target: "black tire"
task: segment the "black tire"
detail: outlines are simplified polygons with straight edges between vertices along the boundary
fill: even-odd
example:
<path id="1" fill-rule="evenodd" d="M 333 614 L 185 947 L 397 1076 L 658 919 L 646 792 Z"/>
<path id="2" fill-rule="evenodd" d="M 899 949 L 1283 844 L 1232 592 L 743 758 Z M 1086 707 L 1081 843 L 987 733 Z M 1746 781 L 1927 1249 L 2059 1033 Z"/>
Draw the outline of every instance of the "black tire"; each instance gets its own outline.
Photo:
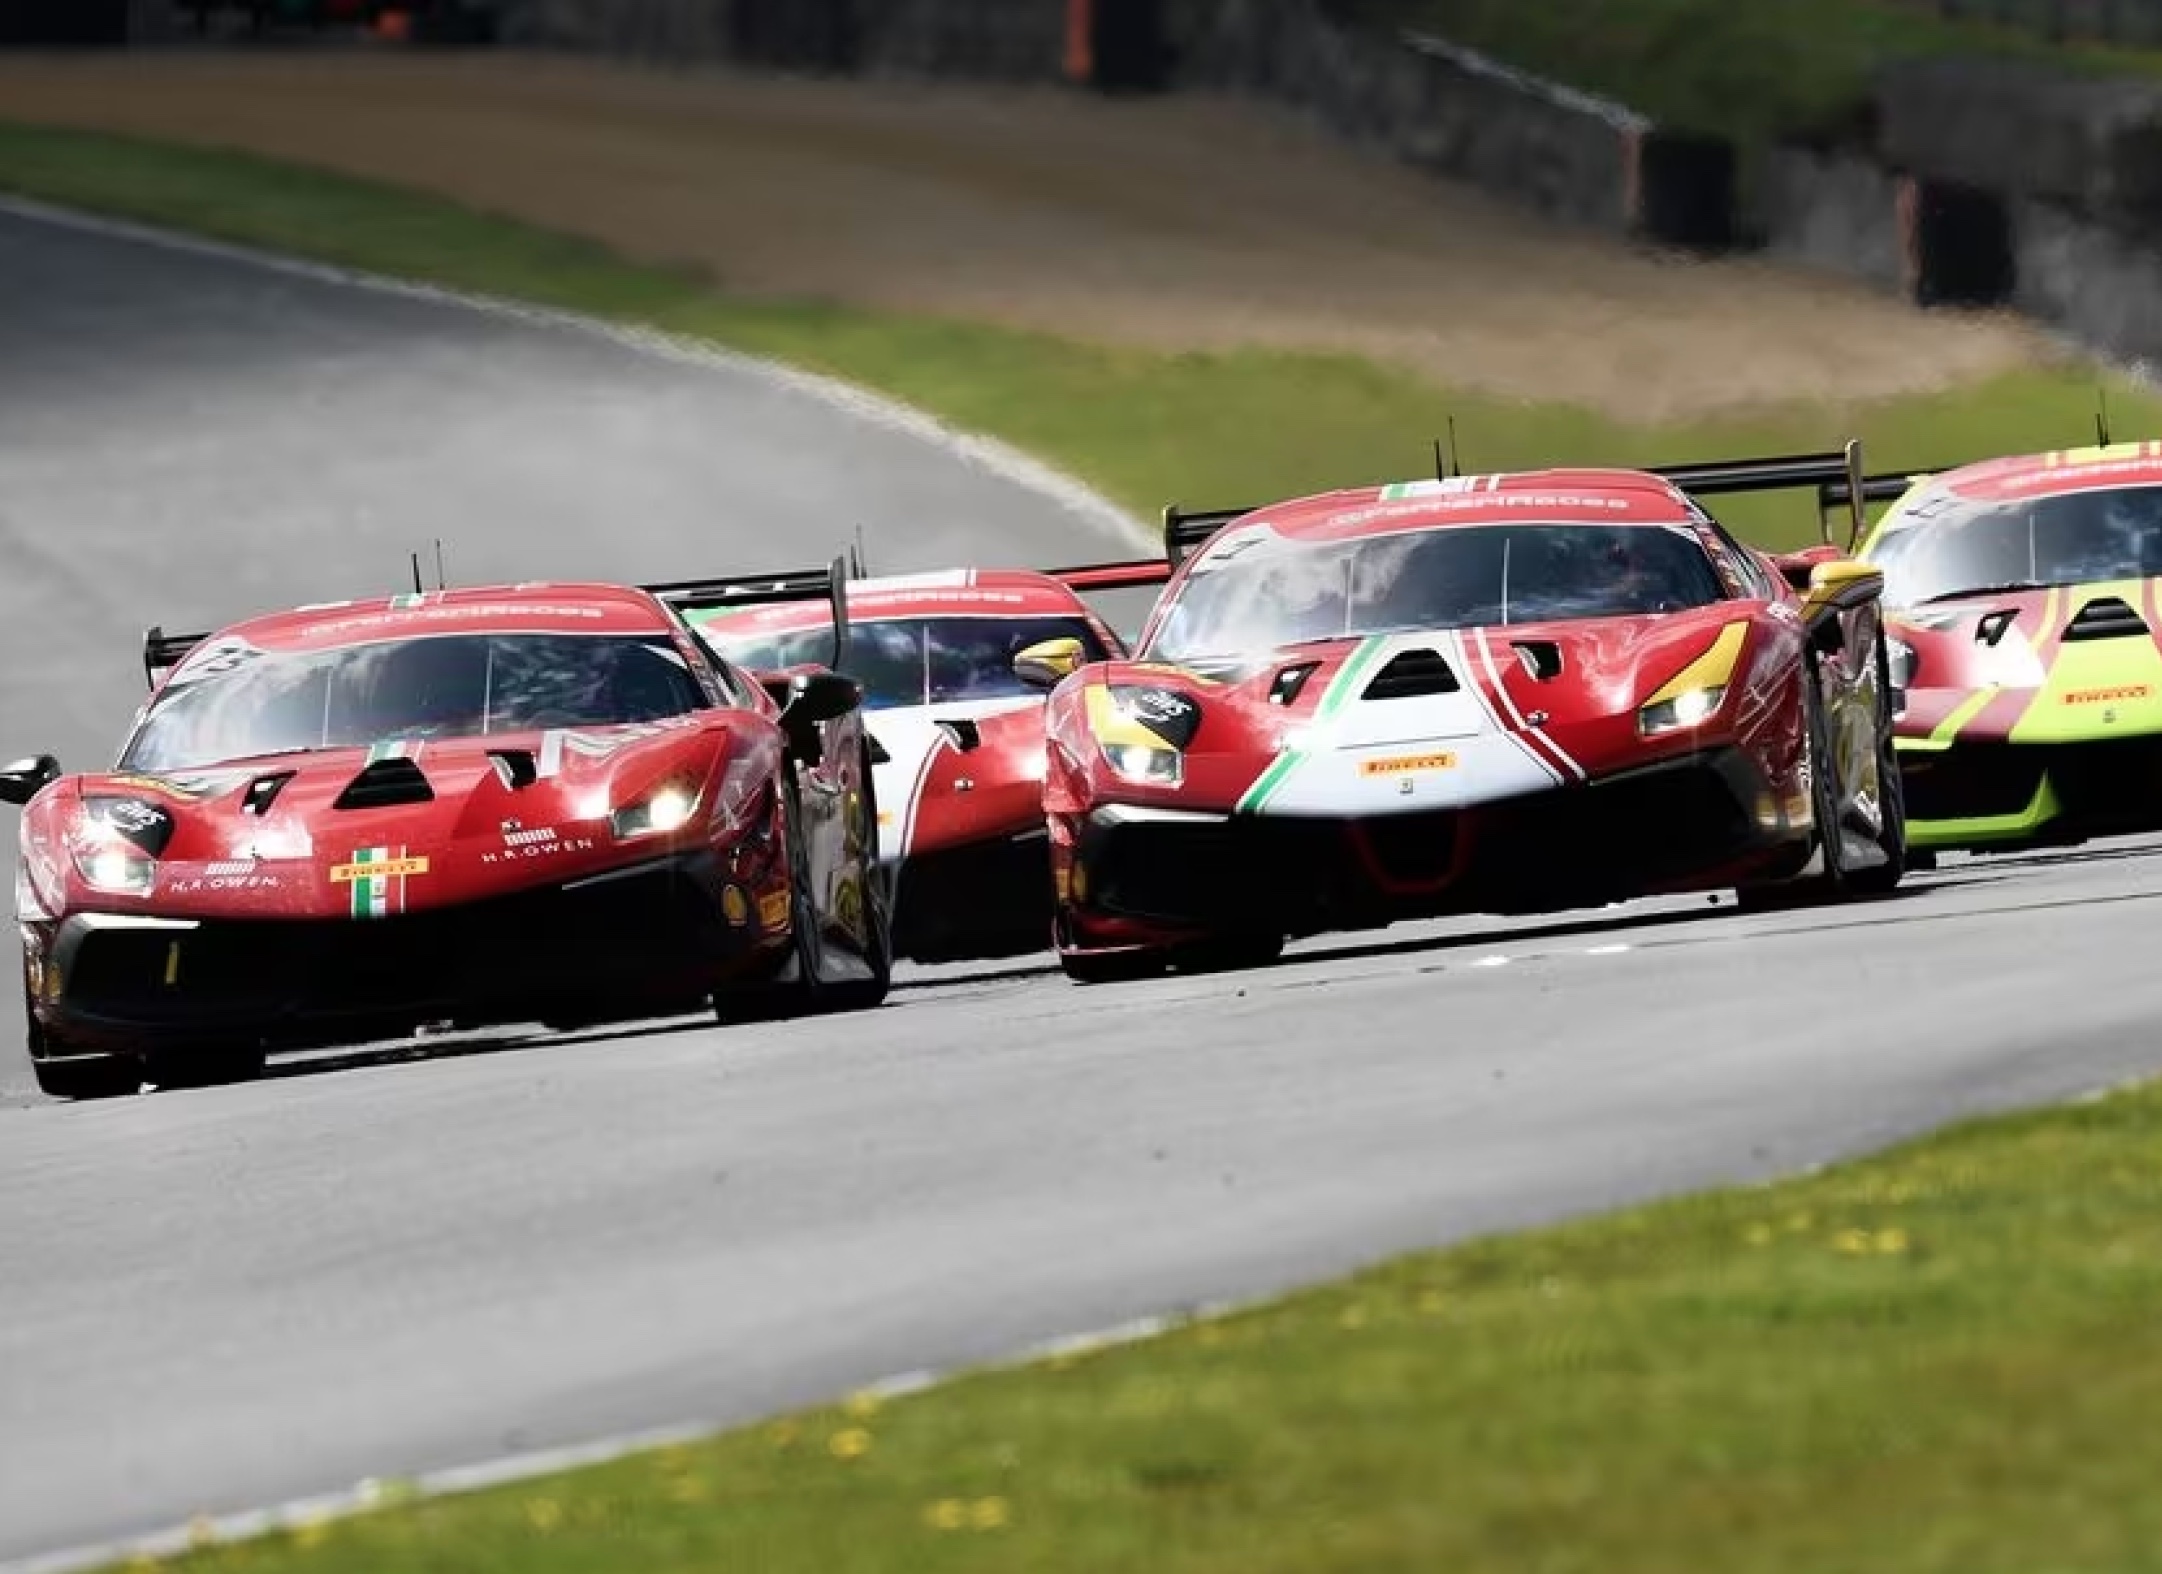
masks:
<path id="1" fill-rule="evenodd" d="M 159 1088 L 203 1088 L 253 1081 L 261 1078 L 267 1067 L 267 1056 L 261 1049 L 220 1049 L 222 1050 L 147 1056 L 143 1071 L 144 1079 Z"/>
<path id="2" fill-rule="evenodd" d="M 1823 866 L 1814 876 L 1740 888 L 1736 893 L 1738 906 L 1746 912 L 1773 912 L 1835 899 L 1846 892 L 1848 880 L 1836 782 L 1816 658 L 1813 650 L 1805 657 L 1803 703 L 1805 708 L 1811 805 L 1816 839 Z"/>
<path id="3" fill-rule="evenodd" d="M 1911 864 L 1907 848 L 1903 782 L 1894 745 L 1891 715 L 1879 714 L 1878 765 L 1883 828 L 1878 843 L 1886 859 L 1882 865 L 1854 871 L 1848 876 L 1848 892 L 1861 896 L 1889 896 L 1898 887 Z M 1879 703 L 1888 707 L 1891 690 L 1888 646 L 1880 635 L 1877 653 Z"/>
<path id="4" fill-rule="evenodd" d="M 1805 695 L 1811 755 L 1811 795 L 1823 868 L 1810 884 L 1811 895 L 1827 899 L 1843 894 L 1851 877 L 1846 864 L 1844 833 L 1839 804 L 1840 792 L 1816 659 L 1812 655 L 1806 668 Z"/>
<path id="5" fill-rule="evenodd" d="M 1093 985 L 1135 981 L 1164 974 L 1170 966 L 1170 954 L 1156 950 L 1135 950 L 1100 953 L 1059 953 L 1059 964 L 1066 977 L 1076 984 Z"/>
<path id="6" fill-rule="evenodd" d="M 847 979 L 826 987 L 828 1009 L 843 1011 L 869 1010 L 882 1006 L 891 989 L 893 961 L 891 893 L 880 862 L 878 807 L 868 743 L 861 747 L 859 763 L 861 830 L 859 842 L 866 865 L 863 884 L 869 942 L 863 959 L 873 975 L 870 979 Z"/>

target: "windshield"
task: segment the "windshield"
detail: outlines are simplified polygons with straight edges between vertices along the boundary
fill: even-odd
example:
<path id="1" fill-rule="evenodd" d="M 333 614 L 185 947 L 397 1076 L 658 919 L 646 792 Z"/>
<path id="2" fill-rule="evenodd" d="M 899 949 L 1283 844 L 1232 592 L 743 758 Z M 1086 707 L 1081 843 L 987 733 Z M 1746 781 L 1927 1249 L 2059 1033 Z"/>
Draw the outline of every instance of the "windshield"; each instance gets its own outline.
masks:
<path id="1" fill-rule="evenodd" d="M 851 624 L 847 674 L 865 687 L 867 710 L 1038 695 L 1011 670 L 1014 656 L 1029 646 L 1049 639 L 1079 639 L 1089 661 L 1105 659 L 1109 654 L 1086 618 L 1057 615 L 1040 617 L 936 617 Z M 781 634 L 730 635 L 719 622 L 702 625 L 699 632 L 721 656 L 740 667 L 763 671 L 826 662 L 833 656 L 831 623 Z"/>
<path id="2" fill-rule="evenodd" d="M 1887 603 L 1909 606 L 1966 592 L 2026 585 L 2046 586 L 2162 575 L 2162 487 L 2145 486 L 2080 492 L 2000 503 L 1973 501 L 1942 492 L 1920 504 L 1915 523 L 1890 531 L 1871 549 L 1870 558 L 1885 570 Z"/>
<path id="3" fill-rule="evenodd" d="M 1491 526 L 1454 526 L 1320 544 L 1263 534 L 1235 540 L 1194 565 L 1158 624 L 1143 655 L 1173 661 L 1226 656 L 1332 638 L 1663 612 L 1706 605 L 1725 598 L 1715 568 L 1691 532 L 1659 526 L 1525 522 Z"/>
<path id="4" fill-rule="evenodd" d="M 184 668 L 176 674 L 131 738 L 120 764 L 125 771 L 165 772 L 228 760 L 310 749 L 365 746 L 387 739 L 465 737 L 551 728 L 633 723 L 686 714 L 707 704 L 681 653 L 667 637 L 554 634 L 436 635 L 305 653 L 239 652 L 192 678 Z"/>

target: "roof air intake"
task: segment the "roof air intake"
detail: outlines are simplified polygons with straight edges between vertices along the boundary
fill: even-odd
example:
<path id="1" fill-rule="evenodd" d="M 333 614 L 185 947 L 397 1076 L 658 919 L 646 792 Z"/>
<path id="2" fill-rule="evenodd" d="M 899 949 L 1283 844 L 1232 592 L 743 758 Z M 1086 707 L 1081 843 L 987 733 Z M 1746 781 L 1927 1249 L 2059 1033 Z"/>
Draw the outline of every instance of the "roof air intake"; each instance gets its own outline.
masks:
<path id="1" fill-rule="evenodd" d="M 332 806 L 339 810 L 367 809 L 433 801 L 435 794 L 417 764 L 410 759 L 392 758 L 375 762 L 363 768 L 350 782 Z"/>
<path id="2" fill-rule="evenodd" d="M 1400 653 L 1386 664 L 1364 689 L 1362 698 L 1369 700 L 1387 700 L 1457 692 L 1461 685 L 1447 662 L 1433 650 L 1417 649 Z"/>

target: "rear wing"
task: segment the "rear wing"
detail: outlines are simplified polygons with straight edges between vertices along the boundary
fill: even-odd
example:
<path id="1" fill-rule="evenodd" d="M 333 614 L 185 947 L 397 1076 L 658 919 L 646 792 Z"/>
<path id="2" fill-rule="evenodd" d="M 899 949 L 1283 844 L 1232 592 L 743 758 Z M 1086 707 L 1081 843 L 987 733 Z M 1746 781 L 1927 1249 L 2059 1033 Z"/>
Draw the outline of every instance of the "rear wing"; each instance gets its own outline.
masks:
<path id="1" fill-rule="evenodd" d="M 1866 504 L 1896 499 L 1928 471 L 1867 474 L 1863 468 L 1861 441 L 1851 439 L 1841 451 L 1720 461 L 1648 468 L 1648 473 L 1659 475 L 1684 491 L 1699 497 L 1806 487 L 1815 488 L 1822 541 L 1834 545 L 1831 517 L 1835 510 L 1846 510 L 1849 520 L 1848 551 L 1857 548 L 1867 528 Z"/>
<path id="2" fill-rule="evenodd" d="M 826 665 L 836 673 L 842 670 L 851 644 L 846 592 L 852 566 L 860 569 L 860 559 L 836 555 L 826 567 L 744 578 L 691 580 L 642 585 L 638 587 L 681 613 L 827 599 L 834 627 L 833 657 Z"/>
<path id="3" fill-rule="evenodd" d="M 1886 473 L 1865 477 L 1863 481 L 1863 497 L 1865 502 L 1891 501 L 1903 496 L 1909 489 L 1936 472 L 1922 471 L 1911 473 Z M 1849 500 L 1849 484 L 1843 480 L 1833 484 L 1820 496 L 1825 507 L 1845 506 Z"/>
<path id="4" fill-rule="evenodd" d="M 1163 535 L 1166 562 L 1174 568 L 1225 525 L 1254 511 L 1262 505 L 1188 512 L 1174 504 L 1166 506 L 1163 512 Z"/>
<path id="5" fill-rule="evenodd" d="M 170 672 L 197 646 L 212 637 L 211 632 L 169 635 L 159 626 L 153 625 L 146 630 L 143 642 L 143 662 L 147 686 L 154 690 L 163 674 Z"/>
<path id="6" fill-rule="evenodd" d="M 1169 580 L 1173 565 L 1164 559 L 1150 558 L 1130 561 L 1088 564 L 1041 570 L 1048 576 L 1059 580 L 1078 592 L 1141 588 L 1160 585 Z"/>
<path id="7" fill-rule="evenodd" d="M 1842 450 L 1814 453 L 1647 467 L 1646 472 L 1666 479 L 1682 491 L 1701 497 L 1809 487 L 1816 490 L 1821 538 L 1827 546 L 1833 544 L 1830 512 L 1843 504 L 1849 512 L 1850 549 L 1858 543 L 1867 523 L 1863 507 L 1866 484 L 1860 440 L 1850 440 Z"/>

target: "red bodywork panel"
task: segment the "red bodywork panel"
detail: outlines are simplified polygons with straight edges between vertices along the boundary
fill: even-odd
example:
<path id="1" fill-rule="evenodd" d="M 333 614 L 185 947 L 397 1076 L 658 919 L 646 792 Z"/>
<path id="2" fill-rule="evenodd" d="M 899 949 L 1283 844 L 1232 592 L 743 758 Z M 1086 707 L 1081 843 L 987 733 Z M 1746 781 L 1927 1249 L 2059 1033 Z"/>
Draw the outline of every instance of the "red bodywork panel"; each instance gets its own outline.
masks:
<path id="1" fill-rule="evenodd" d="M 1812 565 L 1841 555 L 1829 550 L 1776 559 L 1741 546 L 1672 483 L 1641 472 L 1579 469 L 1338 492 L 1276 504 L 1231 521 L 1179 566 L 1129 661 L 1099 664 L 1068 677 L 1051 695 L 1045 802 L 1061 899 L 1061 946 L 1070 951 L 1163 946 L 1198 937 L 1179 927 L 1091 909 L 1077 852 L 1091 824 L 1154 815 L 1157 826 L 1343 824 L 1352 828 L 1344 858 L 1367 858 L 1366 828 L 1418 814 L 1454 819 L 1455 862 L 1407 876 L 1373 861 L 1366 878 L 1376 894 L 1436 913 L 1451 911 L 1451 884 L 1501 826 L 1515 824 L 1531 800 L 1563 801 L 1596 785 L 1715 761 L 1741 781 L 1765 842 L 1737 863 L 1693 867 L 1655 889 L 1700 889 L 1784 860 L 1810 832 L 1803 595 Z M 1687 529 L 1702 544 L 1730 599 L 1674 612 L 1325 640 L 1181 666 L 1146 659 L 1195 566 L 1263 533 L 1317 544 L 1458 526 L 1575 522 Z M 1191 718 L 1177 782 L 1146 783 L 1115 771 L 1102 743 L 1113 690 L 1128 691 L 1128 704 Z M 1649 737 L 1639 727 L 1639 708 L 1716 646 L 1733 651 L 1721 701 L 1698 723 Z M 1404 653 L 1444 662 L 1457 687 L 1402 705 L 1362 704 L 1372 677 Z M 1842 680 L 1875 692 L 1875 623 Z M 1540 874 L 1541 846 L 1516 851 L 1527 871 Z"/>

